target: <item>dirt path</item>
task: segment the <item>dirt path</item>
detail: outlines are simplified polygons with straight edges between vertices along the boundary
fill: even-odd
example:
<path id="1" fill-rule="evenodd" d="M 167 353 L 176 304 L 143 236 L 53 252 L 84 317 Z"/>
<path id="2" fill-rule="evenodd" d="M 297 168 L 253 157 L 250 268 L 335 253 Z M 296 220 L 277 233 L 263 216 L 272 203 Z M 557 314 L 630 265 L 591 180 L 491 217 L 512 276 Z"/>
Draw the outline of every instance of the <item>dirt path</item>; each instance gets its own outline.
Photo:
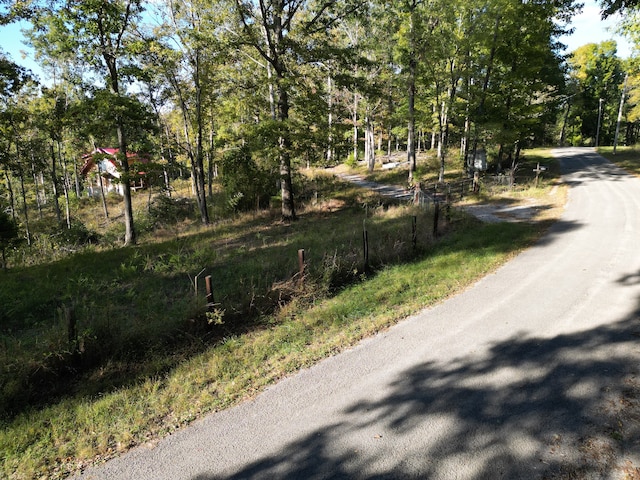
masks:
<path id="1" fill-rule="evenodd" d="M 466 205 L 458 207 L 486 223 L 532 221 L 546 205 L 538 199 L 530 198 L 516 205 L 509 202 L 502 202 Z M 405 201 L 413 201 L 413 192 L 397 185 L 386 185 L 367 180 L 362 175 L 340 173 L 335 175 L 343 180 L 357 185 L 361 187 L 370 189 L 384 196 Z"/>

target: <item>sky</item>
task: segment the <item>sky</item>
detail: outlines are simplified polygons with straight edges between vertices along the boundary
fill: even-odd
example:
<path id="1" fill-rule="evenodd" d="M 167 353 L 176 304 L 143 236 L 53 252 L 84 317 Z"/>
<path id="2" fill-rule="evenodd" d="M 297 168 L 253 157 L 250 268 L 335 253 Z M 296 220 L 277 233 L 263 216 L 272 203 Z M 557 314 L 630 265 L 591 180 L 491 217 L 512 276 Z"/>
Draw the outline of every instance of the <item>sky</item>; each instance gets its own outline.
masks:
<path id="1" fill-rule="evenodd" d="M 600 9 L 595 0 L 583 0 L 584 6 L 582 13 L 573 18 L 572 25 L 575 29 L 574 33 L 570 36 L 561 38 L 561 42 L 568 46 L 566 51 L 570 52 L 585 44 L 592 43 L 597 43 L 611 39 L 616 40 L 618 48 L 618 56 L 622 58 L 628 58 L 631 54 L 631 46 L 627 40 L 620 36 L 615 34 L 615 30 L 616 22 L 620 20 L 618 15 L 612 16 L 605 20 L 601 20 L 600 15 Z"/>
<path id="2" fill-rule="evenodd" d="M 600 10 L 595 0 L 583 0 L 584 4 L 583 12 L 572 20 L 572 26 L 576 29 L 571 36 L 560 38 L 561 42 L 567 45 L 566 53 L 570 52 L 587 43 L 598 43 L 605 40 L 615 39 L 618 45 L 618 55 L 623 58 L 628 58 L 631 54 L 631 46 L 625 39 L 614 33 L 617 17 L 612 17 L 604 21 L 600 17 Z M 20 31 L 21 26 L 17 24 L 0 27 L 0 49 L 9 53 L 13 61 L 31 70 L 38 76 L 42 76 L 42 73 L 29 50 L 22 42 L 23 37 Z M 27 57 L 23 58 L 20 50 L 27 51 Z"/>

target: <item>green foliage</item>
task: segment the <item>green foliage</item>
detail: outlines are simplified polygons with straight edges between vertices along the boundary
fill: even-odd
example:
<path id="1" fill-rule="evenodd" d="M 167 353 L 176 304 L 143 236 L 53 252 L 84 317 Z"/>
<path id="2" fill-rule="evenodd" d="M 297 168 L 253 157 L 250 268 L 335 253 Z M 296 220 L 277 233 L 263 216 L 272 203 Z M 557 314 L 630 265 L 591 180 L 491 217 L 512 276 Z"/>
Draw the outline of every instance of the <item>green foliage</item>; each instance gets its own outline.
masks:
<path id="1" fill-rule="evenodd" d="M 174 198 L 163 195 L 158 195 L 153 200 L 149 209 L 149 216 L 155 228 L 169 225 L 173 225 L 187 219 L 193 219 L 197 208 L 194 200 L 186 198 Z"/>
<path id="2" fill-rule="evenodd" d="M 10 60 L 0 51 L 0 97 L 5 98 L 18 93 L 18 92 L 26 82 L 30 80 L 30 75 L 26 70 Z"/>
<path id="3" fill-rule="evenodd" d="M 209 325 L 224 325 L 224 317 L 225 311 L 222 309 L 216 308 L 212 311 L 206 312 L 207 321 Z"/>
<path id="4" fill-rule="evenodd" d="M 346 160 L 345 161 L 345 165 L 346 165 L 351 168 L 355 168 L 358 166 L 358 162 L 353 152 L 350 152 Z"/>
<path id="5" fill-rule="evenodd" d="M 85 97 L 82 102 L 77 102 L 72 105 L 69 114 L 76 120 L 76 127 L 81 135 L 95 139 L 99 146 L 109 146 L 119 144 L 115 132 L 114 126 L 120 119 L 131 151 L 135 151 L 140 153 L 153 151 L 151 137 L 157 134 L 158 130 L 155 113 L 151 111 L 149 105 L 143 103 L 137 98 L 114 93 L 107 89 L 98 89 L 92 88 L 85 92 Z"/>
<path id="6" fill-rule="evenodd" d="M 18 237 L 18 227 L 16 223 L 9 214 L 4 211 L 0 210 L 0 246 L 6 248 L 13 241 Z"/>
<path id="7" fill-rule="evenodd" d="M 640 2 L 637 0 L 600 0 L 600 4 L 602 9 L 602 17 L 606 18 L 619 12 L 627 14 L 628 13 L 632 13 L 637 10 L 640 5 Z M 624 18 L 624 15 L 621 16 Z"/>
<path id="8" fill-rule="evenodd" d="M 227 203 L 232 210 L 238 211 L 247 210 L 268 206 L 270 197 L 277 192 L 276 185 L 276 177 L 272 169 L 262 168 L 256 163 L 247 147 L 238 148 L 229 150 L 223 153 L 220 164 L 222 168 L 221 181 L 227 197 Z"/>
<path id="9" fill-rule="evenodd" d="M 69 228 L 62 228 L 57 229 L 57 232 L 51 232 L 51 237 L 58 245 L 65 246 L 75 246 L 75 247 L 98 243 L 100 240 L 100 236 L 95 232 L 91 231 L 80 221 L 76 219 L 73 219 Z"/>
<path id="10" fill-rule="evenodd" d="M 183 262 L 177 264 L 173 274 L 150 275 L 156 259 L 151 251 L 124 249 L 95 259 L 85 256 L 59 266 L 49 266 L 52 277 L 84 261 L 89 264 L 68 283 L 79 300 L 74 309 L 78 322 L 78 338 L 69 345 L 63 307 L 52 319 L 29 332 L 33 340 L 3 331 L 3 348 L 36 350 L 38 345 L 56 349 L 54 355 L 44 353 L 35 361 L 9 356 L 1 406 L 8 407 L 6 400 L 35 402 L 35 398 L 29 398 L 22 375 L 32 367 L 65 378 L 74 371 L 65 365 L 95 365 L 95 375 L 88 374 L 76 384 L 87 396 L 70 396 L 46 375 L 32 375 L 29 379 L 46 387 L 48 403 L 4 420 L 0 442 L 6 455 L 0 473 L 22 477 L 46 476 L 55 470 L 68 474 L 97 455 L 107 455 L 114 444 L 135 445 L 184 425 L 205 412 L 224 407 L 299 368 L 338 351 L 416 311 L 441 300 L 469 284 L 504 261 L 511 252 L 529 243 L 535 234 L 532 226 L 510 224 L 483 226 L 470 222 L 460 223 L 459 232 L 412 262 L 386 267 L 373 276 L 351 275 L 368 281 L 345 288 L 333 299 L 320 298 L 314 288 L 308 289 L 307 300 L 296 301 L 263 319 L 249 336 L 237 333 L 246 330 L 231 307 L 202 316 L 207 329 L 221 333 L 211 342 L 206 329 L 197 335 L 178 319 L 194 311 L 184 299 L 191 297 L 174 273 L 183 272 Z M 225 286 L 229 279 L 240 280 L 244 274 L 252 271 L 255 279 L 264 275 L 264 264 L 256 258 L 233 257 L 233 277 L 216 276 L 222 302 L 227 305 Z M 317 217 L 308 222 L 306 240 L 342 230 L 344 218 L 341 214 L 322 221 Z M 334 260 L 334 253 L 325 254 L 321 265 L 329 284 L 339 285 L 342 267 Z M 278 255 L 280 233 L 263 229 L 266 258 Z M 281 303 L 289 292 L 304 293 L 304 288 L 290 282 L 272 296 Z M 119 353 L 109 361 L 97 362 L 97 354 L 106 347 Z M 261 300 L 260 290 L 249 290 L 251 283 L 238 286 L 257 301 Z M 353 218 L 354 227 L 361 224 L 361 216 L 345 210 L 344 215 Z M 25 279 L 37 278 L 38 271 L 19 273 Z M 74 356 L 68 349 L 77 344 L 82 351 Z M 154 316 L 148 319 L 147 304 L 153 303 Z M 178 343 L 187 343 L 195 338 L 191 348 L 178 348 Z M 162 246 L 167 252 L 179 246 L 174 243 Z M 252 233 L 243 229 L 234 233 L 245 235 Z M 312 255 L 311 265 L 322 259 Z M 83 363 L 72 363 L 79 356 Z M 26 383 L 30 389 L 39 384 Z"/>
<path id="11" fill-rule="evenodd" d="M 598 145 L 612 144 L 615 130 L 615 124 L 620 98 L 620 89 L 623 79 L 622 61 L 616 56 L 616 45 L 614 41 L 606 41 L 598 44 L 591 43 L 578 48 L 572 55 L 569 61 L 571 75 L 575 91 L 574 97 L 571 101 L 567 129 L 575 137 L 579 134 L 583 143 L 595 144 L 595 139 L 599 134 Z"/>
<path id="12" fill-rule="evenodd" d="M 69 256 L 80 251 L 92 250 L 99 246 L 106 244 L 106 237 L 97 232 L 93 227 L 86 224 L 79 218 L 71 217 L 69 227 L 66 222 L 60 223 L 54 218 L 43 218 L 31 223 L 31 244 L 29 245 L 25 242 L 15 246 L 13 255 L 23 266 L 40 264 L 44 257 L 51 261 Z"/>
<path id="13" fill-rule="evenodd" d="M 19 235 L 18 230 L 18 226 L 14 220 L 4 211 L 0 210 L 0 251 L 2 255 L 2 265 L 3 269 L 6 268 L 6 249 L 10 246 L 17 240 Z"/>

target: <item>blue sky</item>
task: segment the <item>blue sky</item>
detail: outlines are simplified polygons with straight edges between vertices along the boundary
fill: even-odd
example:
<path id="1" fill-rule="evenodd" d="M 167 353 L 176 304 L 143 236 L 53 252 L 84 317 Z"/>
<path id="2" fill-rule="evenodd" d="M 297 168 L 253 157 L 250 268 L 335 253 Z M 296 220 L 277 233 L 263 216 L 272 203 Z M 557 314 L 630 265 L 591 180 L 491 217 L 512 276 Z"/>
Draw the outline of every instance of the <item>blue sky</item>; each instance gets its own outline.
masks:
<path id="1" fill-rule="evenodd" d="M 573 19 L 572 25 L 576 30 L 571 36 L 561 38 L 562 42 L 567 45 L 567 53 L 587 43 L 597 43 L 605 40 L 614 39 L 618 44 L 618 56 L 625 58 L 631 55 L 631 47 L 627 41 L 614 33 L 617 17 L 610 18 L 605 21 L 601 21 L 599 10 L 595 0 L 584 0 L 584 5 L 583 13 Z M 9 53 L 14 61 L 40 75 L 41 71 L 33 58 L 22 58 L 21 50 L 29 51 L 23 43 L 19 24 L 0 27 L 0 48 Z"/>
<path id="2" fill-rule="evenodd" d="M 599 42 L 612 39 L 617 41 L 618 46 L 618 57 L 627 58 L 631 55 L 631 45 L 622 37 L 615 34 L 615 28 L 616 24 L 619 19 L 617 15 L 609 18 L 603 22 L 600 17 L 600 9 L 595 0 L 584 0 L 584 5 L 583 12 L 574 18 L 572 22 L 575 31 L 570 37 L 563 37 L 561 41 L 568 46 L 567 51 L 568 53 L 583 45 L 590 43 L 599 43 Z"/>

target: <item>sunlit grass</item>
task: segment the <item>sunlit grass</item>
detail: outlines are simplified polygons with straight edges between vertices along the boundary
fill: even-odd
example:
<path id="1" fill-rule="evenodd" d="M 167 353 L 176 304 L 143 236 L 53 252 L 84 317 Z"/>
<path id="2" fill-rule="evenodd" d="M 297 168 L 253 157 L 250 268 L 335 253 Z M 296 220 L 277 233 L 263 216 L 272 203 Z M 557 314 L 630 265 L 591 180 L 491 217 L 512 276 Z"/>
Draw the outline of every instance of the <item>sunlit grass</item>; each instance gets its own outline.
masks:
<path id="1" fill-rule="evenodd" d="M 44 472 L 70 471 L 97 458 L 111 457 L 133 445 L 143 443 L 180 427 L 206 412 L 222 409 L 241 399 L 251 396 L 270 383 L 329 354 L 337 352 L 365 337 L 386 328 L 404 317 L 442 300 L 465 287 L 496 267 L 535 238 L 536 229 L 528 225 L 478 225 L 474 222 L 455 234 L 434 251 L 415 262 L 386 268 L 366 281 L 349 287 L 333 298 L 321 301 L 310 307 L 293 305 L 270 318 L 269 326 L 241 336 L 234 336 L 181 363 L 165 373 L 93 398 L 69 398 L 55 405 L 26 412 L 7 424 L 0 435 L 0 446 L 6 454 L 2 471 L 11 478 L 30 478 Z"/>
<path id="2" fill-rule="evenodd" d="M 598 153 L 627 171 L 628 172 L 636 176 L 640 176 L 640 146 L 617 146 L 615 155 L 613 152 L 613 147 L 598 147 Z"/>
<path id="3" fill-rule="evenodd" d="M 138 445 L 154 441 L 210 411 L 220 410 L 252 396 L 279 379 L 336 352 L 462 290 L 532 243 L 548 224 L 510 224 L 484 225 L 458 212 L 436 242 L 431 236 L 431 213 L 410 207 L 385 205 L 380 198 L 346 185 L 334 185 L 335 192 L 322 191 L 316 204 L 301 209 L 301 220 L 294 225 L 284 224 L 267 215 L 252 214 L 190 233 L 186 229 L 165 242 L 151 241 L 137 247 L 86 253 L 41 266 L 14 270 L 0 280 L 18 300 L 12 309 L 33 313 L 26 336 L 5 335 L 5 360 L 12 357 L 10 340 L 31 352 L 12 363 L 16 373 L 26 364 L 38 368 L 52 368 L 41 358 L 46 351 L 60 351 L 63 359 L 67 341 L 64 319 L 58 308 L 59 300 L 73 302 L 87 335 L 85 349 L 111 348 L 111 354 L 102 356 L 62 393 L 4 417 L 0 434 L 1 476 L 14 479 L 61 477 Z M 196 300 L 191 279 L 204 267 L 213 274 L 216 299 L 225 310 L 224 324 L 212 329 L 195 328 L 203 313 L 202 293 Z M 365 225 L 370 232 L 373 270 L 362 270 L 362 230 Z M 297 275 L 297 249 L 305 248 L 308 265 L 302 280 Z M 418 245 L 411 246 L 411 217 L 418 217 Z M 101 295 L 110 295 L 112 306 L 102 306 Z M 39 290 L 37 299 L 28 295 L 32 288 Z M 253 321 L 235 324 L 241 318 Z"/>

